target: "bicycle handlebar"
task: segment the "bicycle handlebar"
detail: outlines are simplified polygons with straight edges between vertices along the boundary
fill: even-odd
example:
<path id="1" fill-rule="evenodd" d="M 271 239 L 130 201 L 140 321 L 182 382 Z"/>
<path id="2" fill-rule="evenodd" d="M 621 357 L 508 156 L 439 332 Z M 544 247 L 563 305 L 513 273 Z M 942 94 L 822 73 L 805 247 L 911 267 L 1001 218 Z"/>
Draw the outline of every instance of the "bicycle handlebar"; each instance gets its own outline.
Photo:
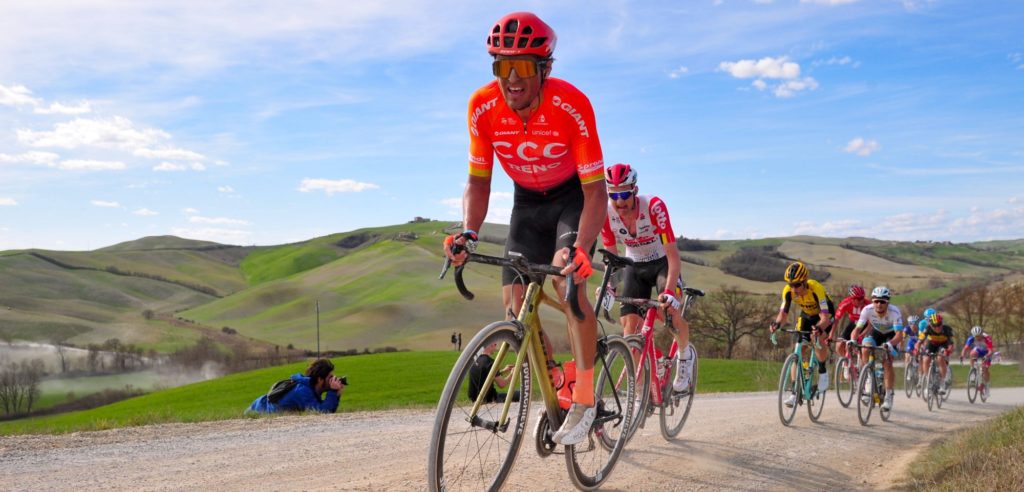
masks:
<path id="1" fill-rule="evenodd" d="M 510 252 L 508 257 L 498 257 L 473 253 L 469 253 L 464 264 L 455 267 L 455 280 L 456 286 L 461 295 L 468 300 L 472 300 L 476 297 L 466 286 L 463 277 L 463 272 L 466 264 L 471 262 L 487 264 L 497 266 L 508 267 L 525 276 L 537 274 L 563 276 L 559 267 L 547 264 L 537 264 L 528 262 L 522 255 Z M 567 276 L 569 283 L 566 298 L 574 314 L 578 319 L 582 320 L 584 315 L 576 295 L 577 287 L 572 281 L 572 273 Z M 451 260 L 446 256 L 439 279 L 443 279 L 451 264 Z M 571 250 L 570 257 L 571 262 L 573 254 Z"/>

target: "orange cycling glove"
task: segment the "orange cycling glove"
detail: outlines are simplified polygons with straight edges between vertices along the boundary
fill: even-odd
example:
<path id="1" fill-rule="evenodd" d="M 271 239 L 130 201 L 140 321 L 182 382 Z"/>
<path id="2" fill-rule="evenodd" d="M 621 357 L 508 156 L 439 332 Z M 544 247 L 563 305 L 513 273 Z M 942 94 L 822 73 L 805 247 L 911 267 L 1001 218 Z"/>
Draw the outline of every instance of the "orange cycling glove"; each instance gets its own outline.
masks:
<path id="1" fill-rule="evenodd" d="M 575 254 L 573 258 L 573 264 L 577 267 L 574 272 L 575 274 L 580 275 L 583 279 L 587 279 L 594 272 L 588 254 L 581 248 L 577 246 L 575 249 Z"/>

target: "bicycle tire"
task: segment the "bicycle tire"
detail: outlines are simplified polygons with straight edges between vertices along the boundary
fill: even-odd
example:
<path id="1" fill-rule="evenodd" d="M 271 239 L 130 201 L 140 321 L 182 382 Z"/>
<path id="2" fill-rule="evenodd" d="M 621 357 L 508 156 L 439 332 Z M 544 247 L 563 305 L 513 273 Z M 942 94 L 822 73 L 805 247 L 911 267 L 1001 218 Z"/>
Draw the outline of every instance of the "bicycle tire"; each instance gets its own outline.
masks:
<path id="1" fill-rule="evenodd" d="M 887 392 L 884 386 L 884 376 L 881 381 L 876 378 L 876 393 L 880 395 L 880 401 L 882 402 L 879 406 L 879 415 L 883 421 L 888 422 L 891 415 L 891 408 L 887 410 L 884 406 L 884 402 Z"/>
<path id="2" fill-rule="evenodd" d="M 937 383 L 935 383 L 935 379 L 937 379 L 937 369 L 933 361 L 928 373 L 924 393 L 924 397 L 927 403 L 928 410 L 933 412 L 933 408 L 938 397 L 937 390 L 938 390 Z"/>
<path id="3" fill-rule="evenodd" d="M 981 400 L 984 404 L 988 400 L 990 396 L 990 387 L 989 383 L 981 383 L 985 386 L 984 387 L 980 392 L 979 390 Z"/>
<path id="4" fill-rule="evenodd" d="M 952 392 L 954 381 L 953 369 L 951 365 L 947 363 L 947 369 L 945 381 L 942 383 L 945 387 L 945 393 L 941 395 L 941 399 L 943 403 L 947 400 Z"/>
<path id="5" fill-rule="evenodd" d="M 602 407 L 608 412 L 618 413 L 622 420 L 610 420 L 602 424 L 595 423 L 585 440 L 578 444 L 566 447 L 566 462 L 570 477 L 574 485 L 581 490 L 593 490 L 599 487 L 611 474 L 628 439 L 628 431 L 631 421 L 636 388 L 634 371 L 621 369 L 634 367 L 631 352 L 625 340 L 621 336 L 613 335 L 606 338 L 607 352 L 605 359 L 611 372 L 607 371 L 599 356 L 594 366 L 596 387 L 594 393 L 600 420 Z M 620 373 L 627 378 L 626 400 L 617 397 L 616 382 Z M 610 442 L 610 448 L 594 441 L 603 441 L 606 445 Z"/>
<path id="6" fill-rule="evenodd" d="M 806 402 L 809 416 L 812 422 L 818 422 L 823 410 L 823 407 L 826 400 L 825 397 L 826 389 L 824 392 L 820 391 L 815 391 Z"/>
<path id="7" fill-rule="evenodd" d="M 670 440 L 676 438 L 684 426 L 690 412 L 696 391 L 699 361 L 698 353 L 692 344 L 688 344 L 686 351 L 693 360 L 690 380 L 687 394 L 680 394 L 675 392 L 671 383 L 666 384 L 663 391 L 663 403 L 659 414 L 660 427 L 663 438 Z M 674 381 L 677 376 L 679 353 L 671 360 L 672 372 L 670 381 Z"/>
<path id="8" fill-rule="evenodd" d="M 850 359 L 841 356 L 836 363 L 834 371 L 834 375 L 837 397 L 839 402 L 843 408 L 848 408 L 854 396 L 855 390 L 854 375 L 851 371 L 844 381 L 844 374 L 849 370 Z"/>
<path id="9" fill-rule="evenodd" d="M 633 356 L 635 362 L 639 356 L 635 377 L 637 394 L 640 397 L 629 400 L 635 404 L 632 412 L 633 418 L 629 430 L 629 438 L 631 439 L 642 425 L 648 416 L 647 408 L 651 401 L 652 367 L 656 362 L 645 354 L 645 339 L 640 335 L 631 335 L 624 338 Z M 620 391 L 620 395 L 624 395 L 624 391 Z M 635 405 L 638 400 L 640 405 Z M 620 385 L 622 380 L 620 376 Z"/>
<path id="10" fill-rule="evenodd" d="M 784 362 L 780 375 L 778 395 L 778 407 L 780 420 L 784 426 L 789 426 L 792 422 L 796 412 L 797 402 L 794 402 L 793 407 L 786 407 L 784 403 L 790 392 L 796 393 L 799 389 L 798 381 L 800 377 L 793 378 L 793 369 L 797 364 L 797 354 L 790 354 Z"/>
<path id="11" fill-rule="evenodd" d="M 978 375 L 978 371 L 976 367 L 972 367 L 969 372 L 967 380 L 967 393 L 968 399 L 971 404 L 974 404 L 977 398 L 979 392 Z"/>
<path id="12" fill-rule="evenodd" d="M 858 419 L 862 426 L 867 426 L 875 403 L 875 376 L 873 367 L 866 366 L 861 369 L 861 373 L 858 379 L 857 403 L 858 413 Z M 868 396 L 868 400 L 865 404 L 864 397 Z M 865 388 L 869 388 L 866 394 Z"/>
<path id="13" fill-rule="evenodd" d="M 912 364 L 906 364 L 904 367 L 904 378 L 903 378 L 905 394 L 907 398 L 911 398 L 913 394 L 914 390 L 913 377 L 914 372 Z"/>
<path id="14" fill-rule="evenodd" d="M 507 425 L 490 428 L 470 423 L 468 418 L 474 404 L 466 395 L 469 370 L 481 349 L 495 342 L 508 342 L 509 349 L 503 359 L 494 361 L 494 365 L 513 363 L 521 347 L 522 326 L 516 321 L 499 321 L 486 326 L 468 343 L 452 369 L 439 400 L 428 453 L 428 490 L 498 490 L 509 476 L 522 443 L 528 418 L 531 389 L 530 367 L 526 362 L 520 369 L 520 388 L 507 388 L 508 396 L 519 390 L 520 398 L 510 409 Z M 482 404 L 477 416 L 477 423 L 484 421 L 495 422 L 500 416 L 502 403 Z"/>

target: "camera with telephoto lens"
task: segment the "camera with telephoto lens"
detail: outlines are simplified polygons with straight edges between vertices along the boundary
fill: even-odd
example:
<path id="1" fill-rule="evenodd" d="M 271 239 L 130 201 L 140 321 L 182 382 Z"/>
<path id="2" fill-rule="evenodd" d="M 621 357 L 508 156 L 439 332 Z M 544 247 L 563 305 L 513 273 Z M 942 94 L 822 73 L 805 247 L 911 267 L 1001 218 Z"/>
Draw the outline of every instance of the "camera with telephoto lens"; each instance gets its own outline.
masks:
<path id="1" fill-rule="evenodd" d="M 342 376 L 337 378 L 339 381 L 343 386 L 347 386 L 349 384 L 347 379 L 347 375 Z"/>

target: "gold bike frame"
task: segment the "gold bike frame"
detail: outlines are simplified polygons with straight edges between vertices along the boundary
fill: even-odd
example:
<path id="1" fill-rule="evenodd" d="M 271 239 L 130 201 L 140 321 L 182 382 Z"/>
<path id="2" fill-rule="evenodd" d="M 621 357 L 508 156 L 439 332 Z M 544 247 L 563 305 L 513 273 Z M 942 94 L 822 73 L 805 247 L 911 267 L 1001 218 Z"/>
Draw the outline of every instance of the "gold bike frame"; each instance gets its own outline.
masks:
<path id="1" fill-rule="evenodd" d="M 529 367 L 537 382 L 552 430 L 561 425 L 561 416 L 557 392 L 551 379 L 547 364 L 547 357 L 540 334 L 542 329 L 538 313 L 540 303 L 545 303 L 563 311 L 563 305 L 546 294 L 541 283 L 533 280 L 528 286 L 516 321 L 525 329 L 520 351 L 517 355 L 514 367 L 521 368 L 525 357 L 529 363 Z M 514 370 L 508 387 L 509 391 L 505 399 L 498 422 L 500 427 L 506 425 L 512 402 L 512 395 L 520 380 L 521 371 Z M 509 347 L 507 342 L 502 342 L 494 359 L 495 360 L 481 388 L 490 388 L 494 381 Z M 473 405 L 468 419 L 471 423 L 475 418 L 486 397 L 487 391 L 481 391 Z M 521 398 L 528 397 L 523 394 Z"/>

